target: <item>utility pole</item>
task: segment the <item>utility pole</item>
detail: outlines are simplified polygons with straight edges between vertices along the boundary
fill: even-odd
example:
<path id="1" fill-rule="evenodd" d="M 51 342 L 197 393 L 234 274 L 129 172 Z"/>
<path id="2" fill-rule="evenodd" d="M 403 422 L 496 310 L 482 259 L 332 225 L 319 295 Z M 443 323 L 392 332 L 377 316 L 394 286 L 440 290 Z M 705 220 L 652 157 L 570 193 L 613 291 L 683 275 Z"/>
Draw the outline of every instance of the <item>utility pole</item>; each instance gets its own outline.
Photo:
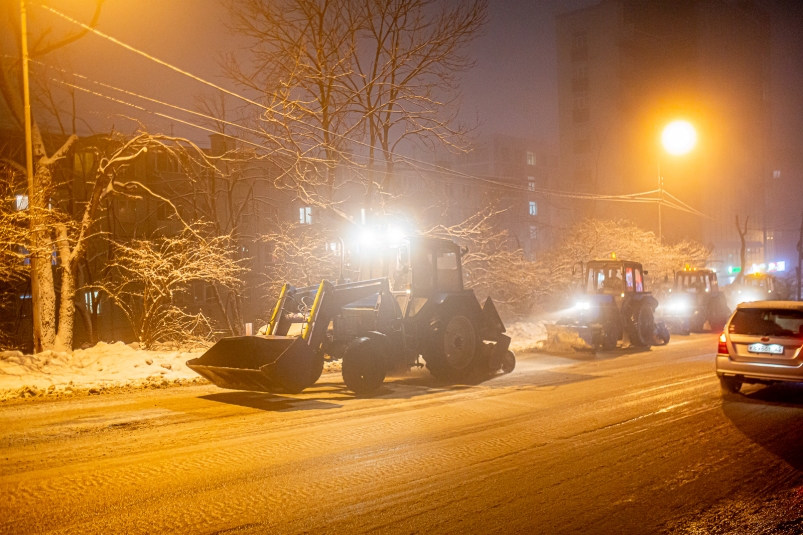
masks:
<path id="1" fill-rule="evenodd" d="M 39 308 L 40 304 L 36 251 L 37 244 L 35 243 L 37 231 L 35 219 L 34 200 L 35 191 L 34 184 L 32 135 L 32 123 L 29 82 L 29 59 L 27 37 L 27 23 L 26 0 L 20 0 L 21 41 L 24 115 L 25 144 L 26 152 L 27 192 L 28 201 L 26 209 L 29 213 L 30 237 L 32 241 L 30 255 L 31 296 L 33 328 L 33 353 L 41 352 L 41 317 Z"/>
<path id="2" fill-rule="evenodd" d="M 801 287 L 801 271 L 803 271 L 803 215 L 801 219 L 800 235 L 799 240 L 797 244 L 798 256 L 798 263 L 796 273 L 797 295 L 797 300 L 799 301 L 803 300 L 803 290 Z"/>

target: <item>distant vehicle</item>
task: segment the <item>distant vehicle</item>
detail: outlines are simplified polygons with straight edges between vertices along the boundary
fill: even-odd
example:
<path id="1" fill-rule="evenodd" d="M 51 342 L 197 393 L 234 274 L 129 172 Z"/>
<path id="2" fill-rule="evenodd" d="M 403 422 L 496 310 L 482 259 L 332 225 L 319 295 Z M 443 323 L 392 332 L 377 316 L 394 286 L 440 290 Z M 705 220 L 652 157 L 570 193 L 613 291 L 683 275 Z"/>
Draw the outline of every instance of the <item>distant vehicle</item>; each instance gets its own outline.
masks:
<path id="1" fill-rule="evenodd" d="M 632 346 L 648 347 L 658 344 L 662 345 L 669 342 L 669 332 L 662 323 L 656 324 L 653 315 L 658 302 L 645 287 L 643 265 L 637 262 L 618 260 L 614 257 L 609 260 L 594 260 L 580 266 L 582 284 L 574 306 L 554 325 L 547 325 L 548 344 L 555 340 L 571 338 L 574 349 L 611 350 L 616 348 L 619 340 L 627 339 Z"/>
<path id="2" fill-rule="evenodd" d="M 716 272 L 710 269 L 687 269 L 676 272 L 674 278 L 674 285 L 656 310 L 656 317 L 665 323 L 671 332 L 687 335 L 691 332 L 698 333 L 703 332 L 707 322 L 712 331 L 721 331 L 730 316 L 731 312 L 727 304 L 726 296 L 720 291 Z"/>
<path id="3" fill-rule="evenodd" d="M 776 280 L 774 276 L 766 273 L 753 273 L 744 276 L 739 284 L 734 283 L 725 288 L 728 304 L 731 308 L 735 308 L 740 303 L 756 301 L 771 300 L 777 295 L 776 285 Z"/>
<path id="4" fill-rule="evenodd" d="M 716 371 L 724 392 L 738 392 L 744 383 L 772 384 L 778 382 L 803 382 L 803 302 L 785 301 L 759 301 L 740 304 L 720 336 L 716 361 Z"/>

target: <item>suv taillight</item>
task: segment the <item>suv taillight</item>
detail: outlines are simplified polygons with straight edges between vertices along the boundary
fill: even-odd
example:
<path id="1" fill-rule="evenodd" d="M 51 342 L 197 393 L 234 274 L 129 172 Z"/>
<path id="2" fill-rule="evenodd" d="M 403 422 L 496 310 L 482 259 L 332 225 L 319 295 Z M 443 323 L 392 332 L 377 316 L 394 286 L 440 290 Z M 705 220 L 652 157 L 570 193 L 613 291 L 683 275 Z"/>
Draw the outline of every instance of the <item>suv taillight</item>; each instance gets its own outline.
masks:
<path id="1" fill-rule="evenodd" d="M 718 353 L 721 354 L 725 354 L 725 355 L 729 354 L 726 342 L 726 335 L 724 331 L 720 336 L 718 340 Z"/>

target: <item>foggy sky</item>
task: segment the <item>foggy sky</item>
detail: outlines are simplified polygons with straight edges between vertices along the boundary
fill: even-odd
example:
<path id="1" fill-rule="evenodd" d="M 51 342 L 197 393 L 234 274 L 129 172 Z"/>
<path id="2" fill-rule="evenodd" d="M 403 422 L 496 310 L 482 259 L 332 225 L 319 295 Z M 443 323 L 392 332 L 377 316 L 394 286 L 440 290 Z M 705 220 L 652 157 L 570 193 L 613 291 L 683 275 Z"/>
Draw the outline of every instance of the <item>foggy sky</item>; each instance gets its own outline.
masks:
<path id="1" fill-rule="evenodd" d="M 482 134 L 500 133 L 554 141 L 557 137 L 557 98 L 555 32 L 555 14 L 595 3 L 595 0 L 492 0 L 488 25 L 483 35 L 471 48 L 477 61 L 475 69 L 464 75 L 462 120 L 480 121 Z M 235 88 L 219 74 L 219 55 L 236 49 L 241 43 L 225 29 L 226 12 L 218 0 L 107 0 L 97 28 L 135 47 L 229 88 Z M 62 52 L 47 57 L 46 61 L 97 80 L 189 108 L 193 107 L 193 95 L 209 89 L 96 36 L 88 35 Z M 121 117 L 125 115 L 146 120 L 152 131 L 170 132 L 170 121 L 153 117 L 93 96 L 82 96 L 79 101 L 91 127 L 97 131 L 114 127 L 126 131 L 134 130 L 136 124 Z M 31 33 L 35 35 L 48 26 L 54 27 L 56 36 L 72 29 L 70 25 L 37 7 L 30 7 Z M 80 20 L 89 20 L 93 6 L 93 0 L 53 0 L 51 6 Z M 206 145 L 206 133 L 173 123 L 174 132 Z M 88 125 L 82 125 L 81 134 L 89 133 Z"/>
<path id="2" fill-rule="evenodd" d="M 463 77 L 462 120 L 479 120 L 483 134 L 501 133 L 556 142 L 558 136 L 555 27 L 555 14 L 594 4 L 599 0 L 491 0 L 489 23 L 482 37 L 472 46 L 477 66 Z M 234 50 L 242 43 L 225 29 L 226 12 L 218 0 L 106 0 L 98 26 L 99 30 L 196 74 L 233 89 L 231 83 L 221 77 L 218 61 L 221 54 Z M 47 56 L 44 61 L 97 80 L 190 108 L 194 107 L 193 96 L 207 88 L 93 35 L 88 35 L 63 51 Z M 785 160 L 800 152 L 800 141 L 792 134 L 803 124 L 803 52 L 800 2 L 793 0 L 765 0 L 773 15 L 773 95 L 775 137 Z M 122 115 L 146 120 L 151 131 L 170 132 L 171 123 L 92 96 L 83 96 L 79 101 L 79 114 L 88 118 L 80 133 L 87 134 L 90 126 L 99 133 L 113 126 L 124 131 L 133 131 L 137 126 Z M 33 4 L 29 9 L 31 34 L 37 35 L 43 28 L 53 27 L 53 35 L 61 35 L 74 28 Z M 50 5 L 80 20 L 89 20 L 94 0 L 51 0 Z M 207 145 L 208 134 L 173 123 L 174 132 Z"/>

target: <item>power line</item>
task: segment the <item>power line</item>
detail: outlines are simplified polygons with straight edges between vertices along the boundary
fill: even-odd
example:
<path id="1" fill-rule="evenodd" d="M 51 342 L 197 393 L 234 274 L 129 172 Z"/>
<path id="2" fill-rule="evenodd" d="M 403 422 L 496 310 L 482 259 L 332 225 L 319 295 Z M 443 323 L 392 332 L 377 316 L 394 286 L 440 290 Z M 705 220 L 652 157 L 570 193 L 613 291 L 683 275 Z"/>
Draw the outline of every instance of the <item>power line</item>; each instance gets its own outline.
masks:
<path id="1" fill-rule="evenodd" d="M 81 22 L 44 4 L 38 4 L 43 8 L 60 17 L 116 44 L 128 50 L 168 68 L 176 72 L 220 91 L 270 112 L 275 113 L 287 119 L 301 123 L 308 127 L 329 133 L 334 136 L 370 149 L 369 144 L 348 137 L 339 133 L 329 131 L 320 126 L 308 123 L 298 118 L 264 105 L 249 98 L 215 84 L 132 46 L 122 42 L 115 38 Z M 391 152 L 391 154 L 408 163 L 413 162 L 440 170 L 446 173 L 491 183 L 503 187 L 509 187 L 510 185 L 456 171 L 434 164 L 417 160 Z M 585 194 L 572 194 L 570 195 L 579 198 Z M 613 200 L 616 196 L 605 196 L 606 199 Z M 565 196 L 570 196 L 568 192 L 560 192 Z M 523 188 L 515 188 L 524 191 L 528 191 Z M 594 200 L 603 200 L 602 196 Z M 560 193 L 551 193 L 558 196 Z"/>
<path id="2" fill-rule="evenodd" d="M 298 122 L 308 127 L 328 133 L 334 136 L 358 145 L 370 148 L 369 144 L 348 137 L 340 133 L 329 131 L 320 126 L 308 123 L 298 118 L 265 105 L 202 78 L 123 42 L 115 38 L 81 22 L 44 4 L 38 4 L 43 8 L 60 17 L 143 57 L 199 82 L 243 101 L 290 120 Z M 485 182 L 501 188 L 575 199 L 616 201 L 621 202 L 654 202 L 672 207 L 676 209 L 680 209 L 677 205 L 673 205 L 662 199 L 651 199 L 637 198 L 647 193 L 640 193 L 625 195 L 599 195 L 548 190 L 539 188 L 534 190 L 456 171 L 434 164 L 417 160 L 391 152 L 401 161 L 409 163 L 413 162 L 439 170 L 448 174 Z M 180 119 L 174 119 L 182 123 L 196 127 L 210 132 L 219 133 L 208 128 L 196 125 Z M 704 217 L 709 217 L 687 206 L 683 211 Z M 261 145 L 239 138 L 235 138 L 254 146 L 261 147 Z M 156 115 L 169 118 L 169 116 L 156 112 L 150 112 Z M 675 198 L 677 202 L 683 203 Z"/>

